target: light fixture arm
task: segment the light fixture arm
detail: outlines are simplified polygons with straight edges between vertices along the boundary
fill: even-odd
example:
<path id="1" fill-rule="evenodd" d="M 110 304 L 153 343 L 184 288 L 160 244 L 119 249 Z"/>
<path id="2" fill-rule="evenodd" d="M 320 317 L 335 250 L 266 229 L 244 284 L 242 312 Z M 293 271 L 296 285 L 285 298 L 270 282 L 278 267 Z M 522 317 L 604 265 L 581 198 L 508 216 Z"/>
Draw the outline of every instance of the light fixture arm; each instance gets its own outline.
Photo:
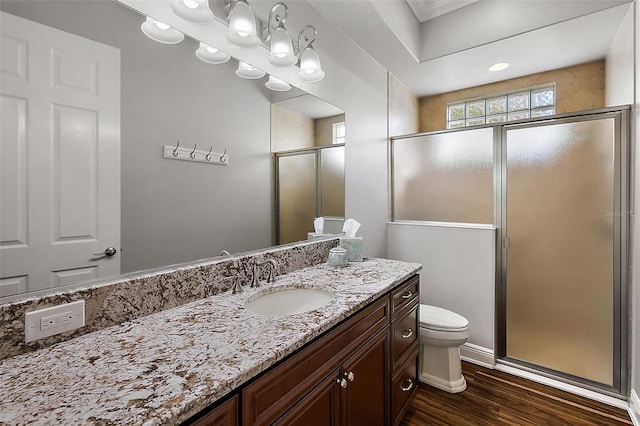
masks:
<path id="1" fill-rule="evenodd" d="M 284 2 L 278 2 L 271 8 L 268 19 L 267 26 L 267 34 L 265 38 L 265 42 L 269 41 L 271 37 L 272 30 L 279 28 L 285 29 L 284 24 L 288 16 L 288 8 Z M 280 16 L 277 12 L 278 8 L 284 9 L 283 16 Z"/>
<path id="2" fill-rule="evenodd" d="M 317 33 L 316 29 L 311 25 L 305 25 L 298 33 L 298 38 L 297 44 L 294 48 L 294 51 L 299 60 L 301 55 L 305 48 L 311 46 L 316 39 Z M 314 36 L 310 37 L 304 34 L 308 30 L 312 30 Z M 304 43 L 307 43 L 303 48 L 302 44 L 302 39 L 304 35 Z"/>

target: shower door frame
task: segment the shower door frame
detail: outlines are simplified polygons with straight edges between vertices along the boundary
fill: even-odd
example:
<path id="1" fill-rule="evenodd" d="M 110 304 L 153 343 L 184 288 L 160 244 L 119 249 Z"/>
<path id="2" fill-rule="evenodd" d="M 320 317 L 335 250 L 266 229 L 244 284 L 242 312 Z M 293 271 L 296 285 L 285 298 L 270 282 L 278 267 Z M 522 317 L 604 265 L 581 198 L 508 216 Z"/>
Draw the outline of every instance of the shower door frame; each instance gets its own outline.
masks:
<path id="1" fill-rule="evenodd" d="M 502 125 L 494 129 L 494 219 L 497 230 L 496 259 L 496 358 L 499 363 L 512 366 L 567 383 L 619 398 L 625 398 L 628 392 L 629 376 L 628 366 L 629 354 L 628 318 L 629 238 L 629 216 L 631 212 L 630 142 L 629 113 L 631 107 L 623 106 L 557 115 L 547 119 L 527 120 Z M 576 122 L 582 122 L 610 118 L 614 120 L 614 202 L 612 207 L 614 216 L 613 293 L 613 336 L 614 340 L 613 357 L 613 386 L 609 386 L 508 357 L 507 352 L 507 322 L 506 314 L 507 292 L 507 218 L 506 214 L 507 156 L 506 147 L 508 130 Z"/>

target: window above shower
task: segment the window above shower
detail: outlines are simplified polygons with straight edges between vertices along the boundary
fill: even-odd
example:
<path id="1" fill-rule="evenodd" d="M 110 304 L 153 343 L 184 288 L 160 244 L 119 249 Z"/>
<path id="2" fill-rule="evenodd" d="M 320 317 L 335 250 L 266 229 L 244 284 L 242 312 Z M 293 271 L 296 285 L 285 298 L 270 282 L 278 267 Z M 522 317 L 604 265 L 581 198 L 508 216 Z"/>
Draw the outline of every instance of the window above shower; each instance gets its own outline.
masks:
<path id="1" fill-rule="evenodd" d="M 482 98 L 477 98 L 447 103 L 446 115 L 447 129 L 470 127 L 487 124 L 491 124 L 536 117 L 554 115 L 556 111 L 556 87 L 555 83 L 515 90 L 510 92 L 492 95 Z"/>

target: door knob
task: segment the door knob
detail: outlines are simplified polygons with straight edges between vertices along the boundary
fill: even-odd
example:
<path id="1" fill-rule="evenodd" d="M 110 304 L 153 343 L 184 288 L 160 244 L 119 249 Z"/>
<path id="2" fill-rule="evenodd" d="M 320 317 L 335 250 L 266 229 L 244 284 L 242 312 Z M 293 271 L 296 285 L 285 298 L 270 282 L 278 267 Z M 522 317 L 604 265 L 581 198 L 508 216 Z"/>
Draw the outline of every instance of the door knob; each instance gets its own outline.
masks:
<path id="1" fill-rule="evenodd" d="M 95 253 L 92 255 L 97 256 L 105 256 L 110 257 L 114 256 L 117 252 L 117 249 L 114 247 L 107 247 L 103 253 Z"/>

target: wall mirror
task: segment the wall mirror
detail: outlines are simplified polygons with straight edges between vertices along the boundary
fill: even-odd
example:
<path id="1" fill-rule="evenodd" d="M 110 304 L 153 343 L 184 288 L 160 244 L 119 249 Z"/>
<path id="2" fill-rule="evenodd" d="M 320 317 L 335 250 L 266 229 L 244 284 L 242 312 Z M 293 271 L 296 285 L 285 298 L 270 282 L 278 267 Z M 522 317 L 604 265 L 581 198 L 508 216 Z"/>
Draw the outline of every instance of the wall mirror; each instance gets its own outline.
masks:
<path id="1" fill-rule="evenodd" d="M 0 228 L 0 303 L 85 285 L 93 280 L 218 256 L 223 249 L 233 254 L 271 246 L 279 240 L 274 233 L 274 164 L 272 150 L 271 103 L 306 97 L 331 110 L 330 116 L 340 115 L 340 110 L 295 88 L 283 95 L 265 88 L 266 79 L 248 80 L 236 77 L 237 61 L 214 65 L 202 62 L 194 55 L 200 43 L 187 37 L 177 45 L 156 43 L 140 32 L 143 16 L 111 0 L 79 1 L 1 1 L 2 20 L 2 116 Z M 180 140 L 180 149 L 194 150 L 198 155 L 225 154 L 226 165 L 163 159 L 164 146 L 176 146 Z M 32 25 L 46 25 L 53 33 L 34 31 Z M 115 256 L 103 255 L 109 246 L 118 249 Z M 324 114 L 300 110 L 299 114 L 314 117 Z"/>

